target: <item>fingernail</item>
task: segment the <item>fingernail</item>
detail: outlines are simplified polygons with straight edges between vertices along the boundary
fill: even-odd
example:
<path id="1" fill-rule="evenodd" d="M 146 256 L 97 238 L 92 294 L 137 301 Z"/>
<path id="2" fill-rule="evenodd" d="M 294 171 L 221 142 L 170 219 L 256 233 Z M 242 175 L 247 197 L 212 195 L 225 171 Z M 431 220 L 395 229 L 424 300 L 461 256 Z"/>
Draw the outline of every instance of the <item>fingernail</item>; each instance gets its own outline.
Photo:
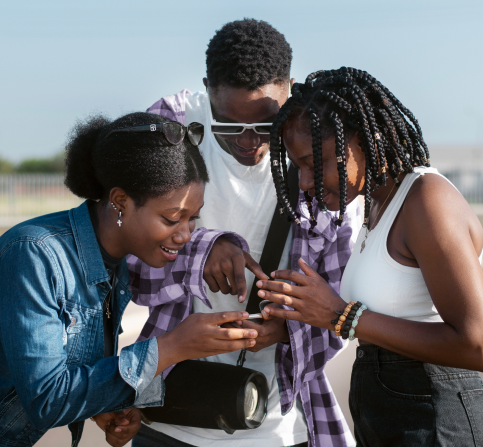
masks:
<path id="1" fill-rule="evenodd" d="M 270 308 L 266 307 L 265 307 L 262 312 L 268 314 L 270 313 Z"/>
<path id="2" fill-rule="evenodd" d="M 264 298 L 266 294 L 265 291 L 261 290 L 259 291 L 258 292 L 258 296 L 263 298 L 263 296 Z"/>
<path id="3" fill-rule="evenodd" d="M 250 315 L 246 312 L 243 312 L 242 314 L 243 318 L 245 318 L 249 316 Z"/>
<path id="4" fill-rule="evenodd" d="M 238 298 L 238 300 L 240 303 L 243 302 L 243 295 L 239 295 Z"/>
<path id="5" fill-rule="evenodd" d="M 250 331 L 250 336 L 252 337 L 256 337 L 258 335 L 256 331 Z"/>
<path id="6" fill-rule="evenodd" d="M 271 272 L 270 276 L 273 278 L 275 278 L 275 273 L 277 272 L 273 271 L 275 272 Z"/>
<path id="7" fill-rule="evenodd" d="M 129 420 L 125 418 L 124 418 L 120 421 L 123 423 L 129 423 Z"/>
<path id="8" fill-rule="evenodd" d="M 305 264 L 308 265 L 306 261 L 302 258 L 299 259 Z"/>
<path id="9" fill-rule="evenodd" d="M 119 427 L 115 429 L 115 432 L 120 432 L 123 430 Z"/>
<path id="10" fill-rule="evenodd" d="M 256 286 L 260 288 L 260 286 L 261 288 L 263 284 L 262 281 L 257 281 Z"/>
<path id="11" fill-rule="evenodd" d="M 255 340 L 251 340 L 250 342 L 250 346 L 256 345 L 254 344 L 256 343 Z"/>

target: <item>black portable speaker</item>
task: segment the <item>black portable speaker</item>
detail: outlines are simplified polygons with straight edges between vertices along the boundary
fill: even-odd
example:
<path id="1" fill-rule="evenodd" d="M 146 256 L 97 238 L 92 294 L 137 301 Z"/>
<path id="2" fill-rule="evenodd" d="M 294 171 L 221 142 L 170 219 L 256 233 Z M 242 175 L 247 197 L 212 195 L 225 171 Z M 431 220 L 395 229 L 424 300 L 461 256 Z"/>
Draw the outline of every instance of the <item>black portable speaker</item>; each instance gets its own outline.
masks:
<path id="1" fill-rule="evenodd" d="M 268 386 L 266 378 L 261 372 L 238 366 L 220 363 L 194 360 L 187 360 L 176 365 L 165 380 L 166 388 L 164 407 L 148 407 L 141 409 L 146 423 L 159 422 L 170 424 L 215 429 L 221 429 L 230 434 L 237 430 L 252 429 L 259 427 L 264 420 L 267 412 L 268 396 Z"/>

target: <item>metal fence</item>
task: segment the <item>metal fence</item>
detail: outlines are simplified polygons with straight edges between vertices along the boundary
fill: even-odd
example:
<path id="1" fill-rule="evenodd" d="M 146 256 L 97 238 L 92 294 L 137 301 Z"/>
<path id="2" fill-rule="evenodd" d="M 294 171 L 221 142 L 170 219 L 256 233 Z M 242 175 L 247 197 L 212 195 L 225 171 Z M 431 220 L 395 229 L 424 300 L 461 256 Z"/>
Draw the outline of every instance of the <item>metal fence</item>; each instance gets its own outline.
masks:
<path id="1" fill-rule="evenodd" d="M 24 174 L 4 175 L 0 174 L 0 228 L 6 228 L 32 217 L 63 210 L 78 206 L 82 200 L 73 195 L 64 185 L 64 176 L 60 174 Z M 460 190 L 470 204 L 483 204 L 483 170 L 455 169 L 441 172 Z"/>
<path id="2" fill-rule="evenodd" d="M 471 169 L 464 170 L 460 169 L 455 169 L 453 170 L 443 171 L 442 174 L 446 176 L 463 195 L 470 204 L 483 204 L 483 171 L 478 169 L 471 170 Z"/>
<path id="3" fill-rule="evenodd" d="M 63 174 L 16 174 L 12 175 L 0 175 L 0 228 L 5 228 L 32 217 L 67 209 L 77 206 L 83 201 L 72 194 L 64 185 L 64 178 Z"/>

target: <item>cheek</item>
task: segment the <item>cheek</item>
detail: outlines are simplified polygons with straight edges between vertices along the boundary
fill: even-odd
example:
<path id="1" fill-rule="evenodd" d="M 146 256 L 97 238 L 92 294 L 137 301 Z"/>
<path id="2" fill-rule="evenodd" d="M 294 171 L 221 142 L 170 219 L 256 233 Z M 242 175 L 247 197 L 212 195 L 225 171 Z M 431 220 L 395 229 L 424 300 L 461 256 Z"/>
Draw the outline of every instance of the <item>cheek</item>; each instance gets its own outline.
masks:
<path id="1" fill-rule="evenodd" d="M 190 233 L 193 233 L 194 229 L 195 231 L 196 225 L 196 220 L 195 222 L 194 220 L 189 222 L 189 229 Z"/>

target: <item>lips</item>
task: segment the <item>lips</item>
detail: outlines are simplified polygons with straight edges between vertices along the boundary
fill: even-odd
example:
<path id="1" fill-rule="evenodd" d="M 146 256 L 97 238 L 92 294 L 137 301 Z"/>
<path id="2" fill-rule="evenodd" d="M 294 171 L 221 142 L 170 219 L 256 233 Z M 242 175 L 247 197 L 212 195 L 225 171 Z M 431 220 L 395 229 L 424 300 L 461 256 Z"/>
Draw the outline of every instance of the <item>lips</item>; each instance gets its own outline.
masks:
<path id="1" fill-rule="evenodd" d="M 249 158 L 255 158 L 259 151 L 261 151 L 261 147 L 253 149 L 246 149 L 234 144 L 231 144 L 233 151 L 237 153 L 240 157 Z"/>
<path id="2" fill-rule="evenodd" d="M 161 245 L 160 248 L 161 248 L 161 252 L 164 257 L 170 261 L 174 261 L 177 257 L 179 250 L 170 249 Z"/>

